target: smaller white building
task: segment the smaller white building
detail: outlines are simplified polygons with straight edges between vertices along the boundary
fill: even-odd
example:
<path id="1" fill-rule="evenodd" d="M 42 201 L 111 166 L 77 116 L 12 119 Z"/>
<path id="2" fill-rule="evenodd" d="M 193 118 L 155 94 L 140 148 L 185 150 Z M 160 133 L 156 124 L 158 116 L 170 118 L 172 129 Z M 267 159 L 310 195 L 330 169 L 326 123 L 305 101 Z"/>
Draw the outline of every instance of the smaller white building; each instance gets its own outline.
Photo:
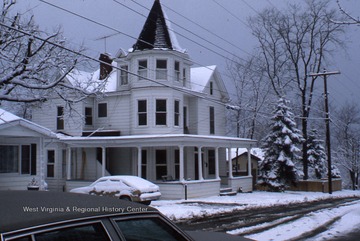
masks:
<path id="1" fill-rule="evenodd" d="M 46 146 L 53 142 L 57 142 L 57 137 L 55 133 L 46 128 L 12 114 L 0 108 L 0 190 L 26 190 L 29 183 L 35 178 L 41 189 L 46 189 L 45 178 L 46 173 L 54 172 L 55 157 L 53 157 L 51 152 L 46 152 Z M 47 159 L 47 167 L 45 161 Z"/>

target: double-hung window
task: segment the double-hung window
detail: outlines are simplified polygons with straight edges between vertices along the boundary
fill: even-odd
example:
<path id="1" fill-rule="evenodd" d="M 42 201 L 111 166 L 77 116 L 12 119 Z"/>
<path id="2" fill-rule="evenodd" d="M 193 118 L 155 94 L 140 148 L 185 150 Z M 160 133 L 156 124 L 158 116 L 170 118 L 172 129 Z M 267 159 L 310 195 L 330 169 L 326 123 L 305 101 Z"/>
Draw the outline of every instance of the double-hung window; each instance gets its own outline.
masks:
<path id="1" fill-rule="evenodd" d="M 64 107 L 62 106 L 58 106 L 57 109 L 57 130 L 63 130 L 64 128 Z"/>
<path id="2" fill-rule="evenodd" d="M 160 59 L 156 60 L 156 79 L 159 80 L 166 80 L 167 78 L 167 60 L 163 60 Z"/>
<path id="3" fill-rule="evenodd" d="M 167 125 L 167 106 L 166 99 L 157 99 L 156 102 L 156 125 Z"/>
<path id="4" fill-rule="evenodd" d="M 176 81 L 180 82 L 180 63 L 177 61 L 176 60 L 174 65 L 175 75 L 175 79 Z"/>
<path id="5" fill-rule="evenodd" d="M 176 100 L 174 102 L 174 126 L 179 126 L 180 120 L 180 101 Z"/>
<path id="6" fill-rule="evenodd" d="M 47 153 L 47 177 L 54 177 L 55 175 L 54 176 L 55 166 L 55 150 L 48 150 Z"/>
<path id="7" fill-rule="evenodd" d="M 210 106 L 212 107 L 209 107 L 209 117 L 210 123 L 209 121 L 210 129 L 210 134 L 215 134 L 215 111 L 214 107 Z"/>
<path id="8" fill-rule="evenodd" d="M 85 107 L 85 125 L 92 125 L 93 123 L 93 112 L 91 107 Z"/>
<path id="9" fill-rule="evenodd" d="M 139 80 L 147 78 L 148 66 L 147 60 L 139 60 L 138 65 L 138 70 Z"/>
<path id="10" fill-rule="evenodd" d="M 128 83 L 128 66 L 126 65 L 122 66 L 121 65 L 120 76 L 120 81 L 121 85 L 127 85 Z"/>
<path id="11" fill-rule="evenodd" d="M 147 101 L 145 100 L 138 100 L 138 125 L 141 126 L 146 126 L 147 124 Z"/>
<path id="12" fill-rule="evenodd" d="M 98 106 L 98 117 L 107 117 L 107 103 L 99 103 Z"/>

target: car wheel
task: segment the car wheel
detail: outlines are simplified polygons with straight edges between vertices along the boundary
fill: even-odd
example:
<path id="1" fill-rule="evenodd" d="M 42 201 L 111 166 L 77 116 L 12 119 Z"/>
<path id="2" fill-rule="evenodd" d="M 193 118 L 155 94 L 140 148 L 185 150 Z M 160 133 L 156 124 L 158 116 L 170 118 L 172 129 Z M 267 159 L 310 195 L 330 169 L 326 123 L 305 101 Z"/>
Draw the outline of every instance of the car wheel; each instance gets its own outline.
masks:
<path id="1" fill-rule="evenodd" d="M 121 196 L 120 199 L 123 200 L 128 201 L 132 201 L 130 197 L 128 196 Z"/>
<path id="2" fill-rule="evenodd" d="M 150 205 L 151 204 L 151 200 L 147 201 L 140 202 L 145 205 Z"/>

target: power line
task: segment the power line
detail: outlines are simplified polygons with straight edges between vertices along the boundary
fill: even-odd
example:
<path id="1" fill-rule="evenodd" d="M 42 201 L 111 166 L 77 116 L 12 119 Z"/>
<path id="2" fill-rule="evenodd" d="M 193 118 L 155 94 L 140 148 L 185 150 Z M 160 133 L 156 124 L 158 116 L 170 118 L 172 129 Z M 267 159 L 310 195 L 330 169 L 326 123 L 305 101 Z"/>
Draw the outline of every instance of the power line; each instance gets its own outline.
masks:
<path id="1" fill-rule="evenodd" d="M 38 0 L 40 1 L 51 6 L 81 18 L 91 22 L 102 27 L 115 31 L 117 33 L 122 34 L 130 38 L 137 40 L 138 38 L 132 36 L 116 29 L 112 27 L 110 27 L 102 23 L 96 21 L 89 18 L 76 13 L 51 3 L 46 2 L 48 1 L 42 0 Z M 211 70 L 208 66 L 205 66 L 190 59 L 182 56 L 180 57 L 183 59 L 199 65 L 208 69 Z M 200 44 L 193 40 L 190 40 L 193 42 L 211 51 L 211 52 L 218 53 Z M 219 54 L 221 56 L 232 62 L 236 63 L 238 63 L 233 60 L 228 58 L 223 55 Z M 149 43 L 145 42 L 147 41 L 139 40 L 150 45 L 151 46 L 153 46 L 153 44 Z M 142 14 L 134 10 L 137 13 L 143 16 L 146 16 Z M 137 4 L 141 6 L 143 5 L 139 4 Z M 124 4 L 119 3 L 122 5 Z"/>
<path id="2" fill-rule="evenodd" d="M 217 45 L 210 41 L 187 29 L 178 24 L 174 22 L 169 19 L 166 19 L 166 20 L 182 29 L 183 30 L 195 36 L 209 44 L 237 58 L 241 59 L 241 58 L 237 56 L 232 52 L 229 51 L 218 45 Z M 194 40 L 172 29 L 167 29 L 170 31 L 172 31 L 177 34 L 177 35 L 182 37 L 212 52 L 230 61 L 235 61 L 218 52 L 201 44 Z M 116 3 L 127 8 L 136 13 L 146 18 L 147 16 L 135 10 L 116 0 L 112 0 Z M 138 3 L 138 5 L 142 5 L 140 4 Z"/>

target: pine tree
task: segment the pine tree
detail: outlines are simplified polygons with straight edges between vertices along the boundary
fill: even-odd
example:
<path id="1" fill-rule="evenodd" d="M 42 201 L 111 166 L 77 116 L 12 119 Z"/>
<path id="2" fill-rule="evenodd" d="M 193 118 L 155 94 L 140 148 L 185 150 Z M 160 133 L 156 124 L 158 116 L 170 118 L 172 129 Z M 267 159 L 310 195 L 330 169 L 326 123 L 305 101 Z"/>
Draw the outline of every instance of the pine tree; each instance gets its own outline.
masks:
<path id="1" fill-rule="evenodd" d="M 272 118 L 272 122 L 271 131 L 267 137 L 265 137 L 263 143 L 264 157 L 263 161 L 259 164 L 260 177 L 259 178 L 259 184 L 266 186 L 272 191 L 283 191 L 290 184 L 296 182 L 298 175 L 295 164 L 300 158 L 299 154 L 300 150 L 297 146 L 303 142 L 303 138 L 300 132 L 296 127 L 293 114 L 288 106 L 288 101 L 283 98 L 280 98 L 274 112 L 274 116 Z"/>
<path id="2" fill-rule="evenodd" d="M 311 169 L 312 167 L 315 172 L 315 176 L 317 179 L 321 179 L 321 178 L 326 176 L 327 169 L 326 164 L 327 157 L 326 155 L 324 145 L 323 147 L 322 142 L 318 137 L 318 135 L 317 130 L 313 129 L 314 130 L 311 130 L 308 136 L 307 144 L 308 150 L 307 152 L 308 156 L 309 166 Z"/>

